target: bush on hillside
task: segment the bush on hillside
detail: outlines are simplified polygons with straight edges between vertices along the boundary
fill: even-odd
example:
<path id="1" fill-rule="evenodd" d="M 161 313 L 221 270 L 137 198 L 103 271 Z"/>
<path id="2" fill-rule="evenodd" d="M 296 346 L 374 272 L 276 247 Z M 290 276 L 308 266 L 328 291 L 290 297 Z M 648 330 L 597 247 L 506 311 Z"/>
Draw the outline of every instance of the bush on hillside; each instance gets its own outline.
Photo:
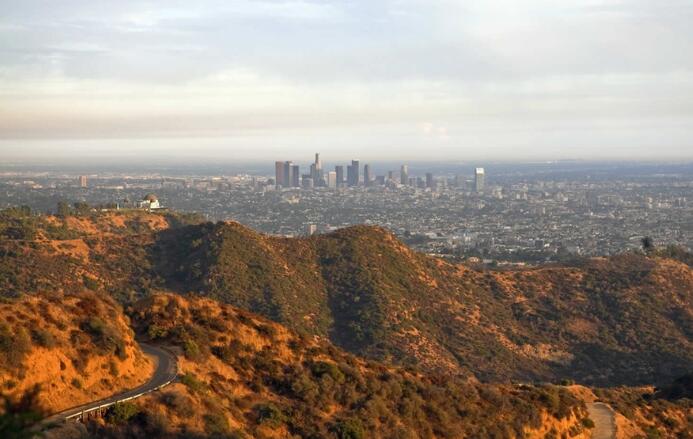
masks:
<path id="1" fill-rule="evenodd" d="M 26 356 L 32 350 L 32 341 L 30 335 L 24 327 L 20 327 L 13 330 L 7 323 L 0 323 L 0 364 L 10 368 L 20 368 Z"/>
<path id="2" fill-rule="evenodd" d="M 112 424 L 122 424 L 126 422 L 132 418 L 140 412 L 140 409 L 135 403 L 128 401 L 117 403 L 109 408 L 105 417 L 106 421 Z"/>
<path id="3" fill-rule="evenodd" d="M 125 347 L 125 342 L 121 336 L 115 328 L 107 324 L 99 317 L 91 317 L 80 325 L 81 329 L 91 336 L 94 343 L 102 353 L 114 353 L 122 360 L 126 359 L 127 353 Z"/>

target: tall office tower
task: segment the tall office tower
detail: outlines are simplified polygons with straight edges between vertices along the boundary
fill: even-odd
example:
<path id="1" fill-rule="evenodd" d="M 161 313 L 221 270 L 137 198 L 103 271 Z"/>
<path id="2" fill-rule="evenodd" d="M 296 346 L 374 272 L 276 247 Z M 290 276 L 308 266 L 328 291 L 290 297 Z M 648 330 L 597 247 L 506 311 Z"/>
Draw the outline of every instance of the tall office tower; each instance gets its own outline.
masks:
<path id="1" fill-rule="evenodd" d="M 82 188 L 86 188 L 88 185 L 88 180 L 86 175 L 83 175 L 79 176 L 79 186 Z"/>
<path id="2" fill-rule="evenodd" d="M 322 169 L 322 165 L 319 157 L 319 153 L 315 153 L 315 159 L 314 163 L 310 165 L 310 174 L 315 186 L 319 186 L 324 185 L 323 178 Z"/>
<path id="3" fill-rule="evenodd" d="M 394 181 L 394 171 L 388 171 L 387 178 L 387 180 L 392 181 Z"/>
<path id="4" fill-rule="evenodd" d="M 475 190 L 477 193 L 481 193 L 484 189 L 485 179 L 485 173 L 484 168 L 476 168 L 475 171 Z"/>
<path id="5" fill-rule="evenodd" d="M 337 186 L 337 173 L 334 171 L 330 171 L 329 173 L 328 171 L 327 186 L 330 188 L 336 188 Z"/>
<path id="6" fill-rule="evenodd" d="M 290 161 L 286 161 L 283 165 L 283 173 L 282 186 L 286 188 L 291 187 L 291 184 L 293 180 L 291 175 L 293 163 Z"/>
<path id="7" fill-rule="evenodd" d="M 299 165 L 292 165 L 291 168 L 291 187 L 300 187 L 300 170 Z"/>
<path id="8" fill-rule="evenodd" d="M 408 170 L 408 166 L 406 165 L 401 165 L 400 178 L 400 183 L 403 185 L 408 185 L 409 181 Z"/>
<path id="9" fill-rule="evenodd" d="M 351 166 L 348 166 L 347 173 L 347 184 L 350 186 L 358 186 L 360 178 L 360 164 L 359 160 L 352 160 Z"/>
<path id="10" fill-rule="evenodd" d="M 430 173 L 426 173 L 426 187 L 429 188 L 434 188 L 435 184 L 433 176 L 433 174 L 429 172 Z"/>
<path id="11" fill-rule="evenodd" d="M 285 178 L 284 177 L 284 163 L 281 161 L 276 161 L 275 164 L 275 185 L 277 188 L 280 186 L 284 185 Z"/>
<path id="12" fill-rule="evenodd" d="M 344 167 L 340 165 L 341 166 L 335 166 L 336 182 L 337 187 L 342 187 L 344 184 Z"/>
<path id="13" fill-rule="evenodd" d="M 365 164 L 364 167 L 364 186 L 371 186 L 373 177 L 371 173 L 371 169 L 369 164 Z"/>
<path id="14" fill-rule="evenodd" d="M 323 171 L 322 170 L 322 164 L 320 160 L 319 153 L 315 153 L 315 162 L 314 162 L 316 170 L 319 172 Z"/>
<path id="15" fill-rule="evenodd" d="M 385 176 L 381 175 L 375 177 L 375 184 L 379 186 L 381 186 L 385 185 Z"/>

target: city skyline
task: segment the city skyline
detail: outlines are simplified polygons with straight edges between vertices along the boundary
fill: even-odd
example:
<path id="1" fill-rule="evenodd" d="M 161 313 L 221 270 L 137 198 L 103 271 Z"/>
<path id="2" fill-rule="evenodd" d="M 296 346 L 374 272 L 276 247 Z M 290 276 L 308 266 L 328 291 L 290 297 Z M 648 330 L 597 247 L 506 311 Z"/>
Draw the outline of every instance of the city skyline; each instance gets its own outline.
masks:
<path id="1" fill-rule="evenodd" d="M 347 173 L 344 180 L 344 165 L 336 164 L 333 170 L 323 168 L 319 153 L 315 153 L 314 163 L 309 164 L 309 173 L 302 173 L 300 165 L 295 165 L 293 161 L 275 161 L 274 184 L 276 189 L 300 188 L 309 189 L 320 187 L 335 188 L 361 186 L 365 187 L 390 185 L 397 185 L 395 170 L 387 170 L 385 174 L 379 175 L 375 173 L 370 163 L 364 163 L 362 167 L 359 159 L 352 159 L 351 164 L 346 165 Z M 432 171 L 425 170 L 423 179 L 421 175 L 410 175 L 408 164 L 401 164 L 399 175 L 399 186 L 411 186 L 435 189 L 437 184 L 437 180 Z M 485 172 L 483 167 L 474 167 L 474 182 L 475 192 L 479 193 L 483 192 L 485 183 Z M 461 174 L 457 173 L 454 178 L 458 179 Z"/>

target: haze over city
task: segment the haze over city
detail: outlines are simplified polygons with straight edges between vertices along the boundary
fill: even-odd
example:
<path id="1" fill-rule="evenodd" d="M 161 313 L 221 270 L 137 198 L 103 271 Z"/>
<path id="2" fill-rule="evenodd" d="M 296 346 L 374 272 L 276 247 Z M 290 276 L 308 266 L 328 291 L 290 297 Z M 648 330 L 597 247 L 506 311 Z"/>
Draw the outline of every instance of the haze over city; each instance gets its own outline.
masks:
<path id="1" fill-rule="evenodd" d="M 68 0 L 59 3 L 27 0 L 0 2 L 0 154 L 4 162 L 32 163 L 115 162 L 129 163 L 222 162 L 280 159 L 286 155 L 307 156 L 318 150 L 334 160 L 527 160 L 588 159 L 668 160 L 693 158 L 693 56 L 693 4 L 688 1 L 469 1 L 236 1 L 160 2 Z"/>

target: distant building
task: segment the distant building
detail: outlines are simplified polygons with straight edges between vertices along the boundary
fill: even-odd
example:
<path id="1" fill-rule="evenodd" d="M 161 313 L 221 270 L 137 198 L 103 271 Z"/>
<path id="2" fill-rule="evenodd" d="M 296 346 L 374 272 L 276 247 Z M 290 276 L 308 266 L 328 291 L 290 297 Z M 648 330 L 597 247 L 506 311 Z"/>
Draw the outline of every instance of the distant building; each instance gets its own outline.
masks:
<path id="1" fill-rule="evenodd" d="M 327 182 L 327 186 L 330 188 L 336 188 L 337 186 L 337 175 L 335 171 L 331 171 L 329 172 L 328 173 Z"/>
<path id="2" fill-rule="evenodd" d="M 79 176 L 79 186 L 82 188 L 87 188 L 88 186 L 88 178 L 86 175 L 83 175 Z"/>
<path id="3" fill-rule="evenodd" d="M 476 168 L 475 171 L 475 192 L 479 193 L 483 192 L 485 184 L 485 173 L 484 168 Z"/>
<path id="4" fill-rule="evenodd" d="M 309 224 L 307 225 L 307 229 L 306 231 L 308 236 L 310 236 L 314 235 L 317 231 L 317 225 L 315 224 Z"/>
<path id="5" fill-rule="evenodd" d="M 434 179 L 433 174 L 429 172 L 430 173 L 426 173 L 426 187 L 434 189 L 435 187 L 435 183 Z"/>
<path id="6" fill-rule="evenodd" d="M 337 187 L 342 187 L 344 184 L 344 167 L 340 165 L 341 166 L 335 166 L 336 186 Z"/>
<path id="7" fill-rule="evenodd" d="M 292 165 L 291 168 L 291 182 L 290 186 L 293 187 L 300 187 L 300 169 L 299 165 Z"/>
<path id="8" fill-rule="evenodd" d="M 150 210 L 161 209 L 162 207 L 159 202 L 157 196 L 151 193 L 145 196 L 138 204 L 138 208 L 146 209 Z"/>
<path id="9" fill-rule="evenodd" d="M 314 186 L 319 186 L 324 185 L 323 181 L 322 164 L 319 155 L 319 153 L 315 153 L 315 160 L 311 168 L 311 174 L 313 178 L 314 182 Z"/>
<path id="10" fill-rule="evenodd" d="M 293 163 L 290 161 L 286 161 L 283 165 L 283 173 L 282 186 L 286 188 L 291 187 L 293 181 L 292 176 L 292 169 Z"/>
<path id="11" fill-rule="evenodd" d="M 365 164 L 364 167 L 364 186 L 371 186 L 373 178 L 371 171 L 371 168 L 369 164 Z"/>
<path id="12" fill-rule="evenodd" d="M 360 164 L 359 160 L 352 160 L 352 164 L 347 167 L 347 186 L 358 186 L 360 178 Z"/>
<path id="13" fill-rule="evenodd" d="M 275 184 L 277 188 L 280 186 L 284 185 L 285 180 L 284 173 L 285 168 L 284 167 L 284 162 L 280 161 L 276 161 L 275 164 Z"/>
<path id="14" fill-rule="evenodd" d="M 401 165 L 400 176 L 400 183 L 403 185 L 408 185 L 409 183 L 408 166 L 406 165 Z"/>
<path id="15" fill-rule="evenodd" d="M 312 189 L 314 186 L 314 180 L 313 176 L 309 174 L 306 174 L 302 176 L 301 183 L 301 187 L 305 189 Z"/>

